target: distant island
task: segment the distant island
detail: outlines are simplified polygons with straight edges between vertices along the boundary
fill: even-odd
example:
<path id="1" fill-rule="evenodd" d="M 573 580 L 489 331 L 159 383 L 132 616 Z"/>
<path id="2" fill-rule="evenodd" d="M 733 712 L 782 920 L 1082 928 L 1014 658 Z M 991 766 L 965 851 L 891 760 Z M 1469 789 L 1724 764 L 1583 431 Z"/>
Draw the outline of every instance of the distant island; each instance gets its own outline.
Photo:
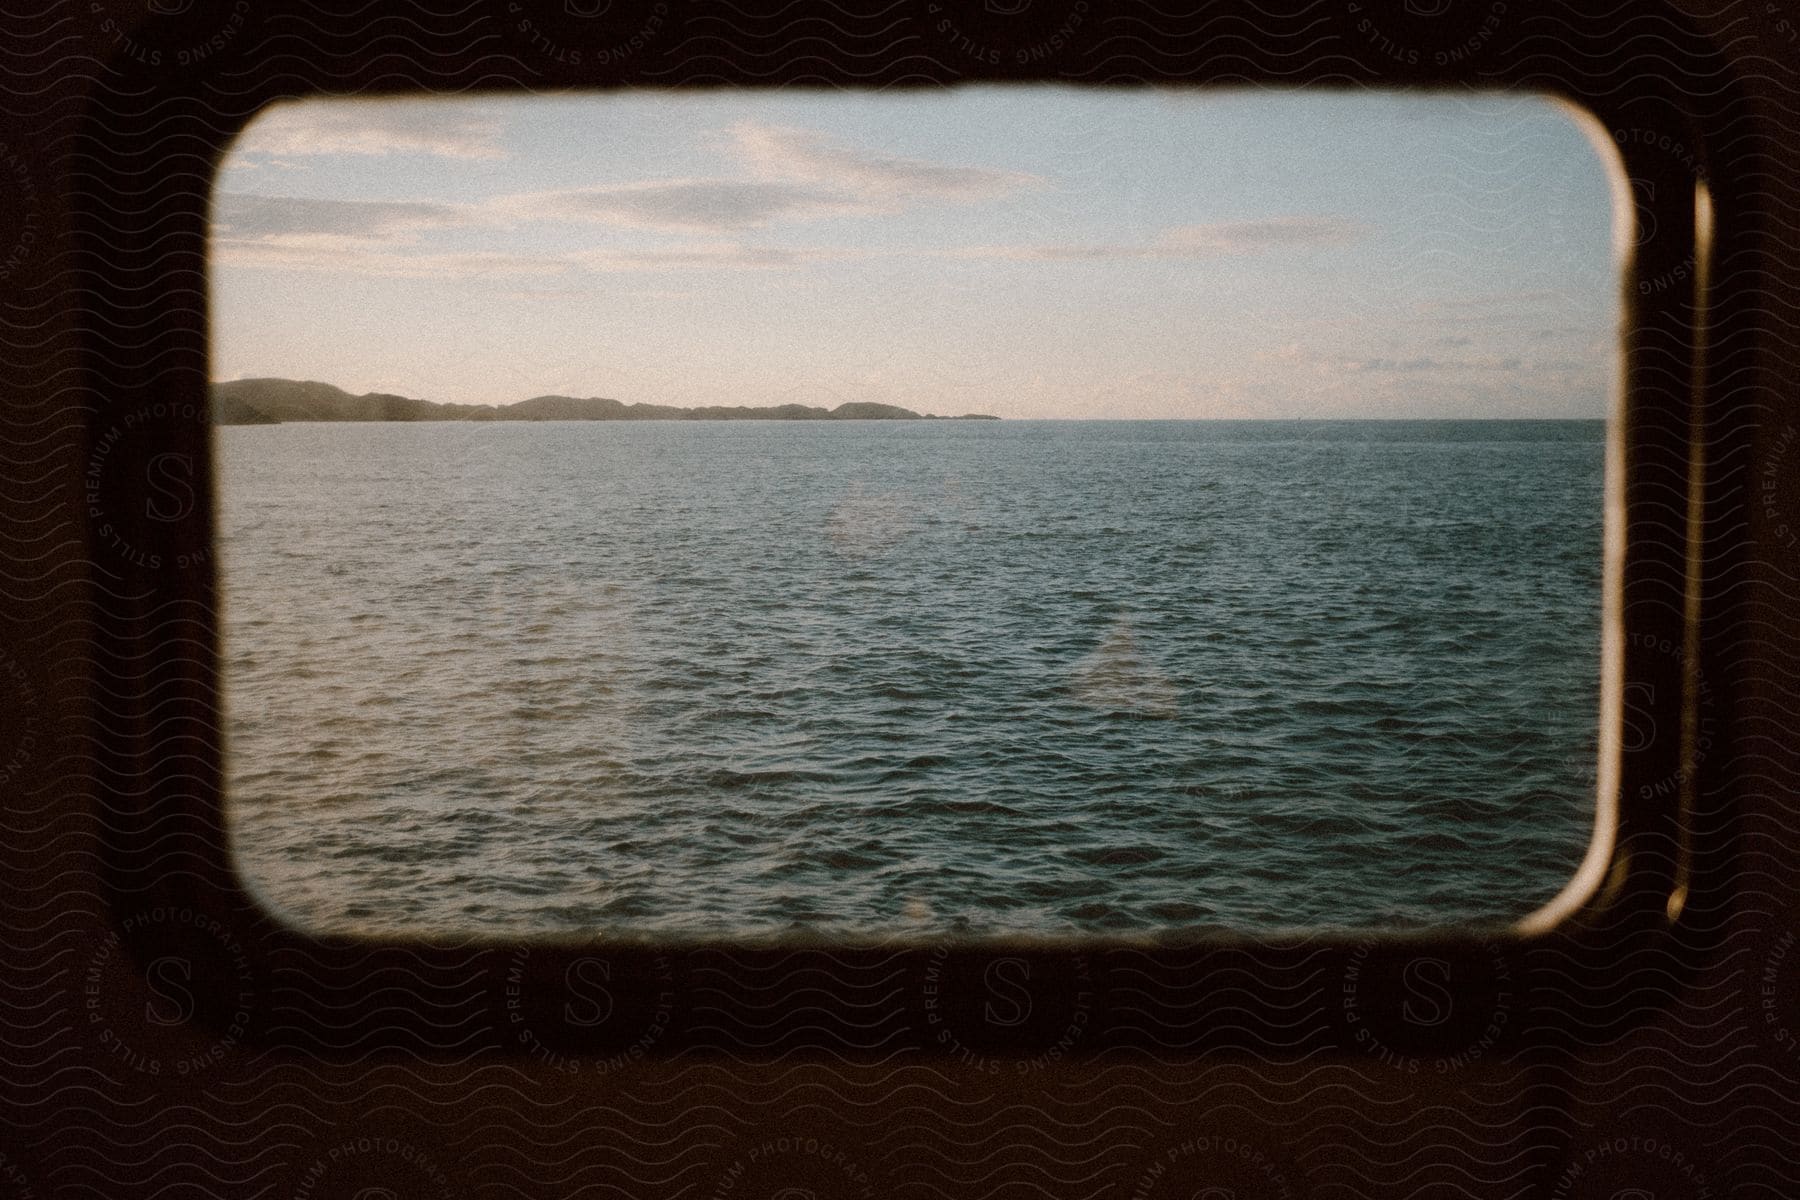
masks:
<path id="1" fill-rule="evenodd" d="M 958 417 L 938 417 L 883 403 L 847 402 L 831 409 L 790 403 L 771 407 L 713 406 L 690 408 L 639 403 L 626 404 L 612 398 L 545 395 L 505 405 L 476 405 L 439 403 L 386 393 L 352 394 L 326 383 L 270 378 L 212 383 L 210 391 L 213 422 L 222 425 L 255 425 L 294 422 L 343 421 L 802 420 L 998 420 L 994 415 L 968 414 Z"/>

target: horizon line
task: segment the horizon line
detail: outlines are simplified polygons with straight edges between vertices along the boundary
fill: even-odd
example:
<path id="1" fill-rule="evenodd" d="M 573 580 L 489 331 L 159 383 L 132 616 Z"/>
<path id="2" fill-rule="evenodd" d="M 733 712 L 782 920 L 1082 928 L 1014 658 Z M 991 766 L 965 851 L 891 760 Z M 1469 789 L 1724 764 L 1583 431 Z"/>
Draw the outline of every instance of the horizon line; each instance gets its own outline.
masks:
<path id="1" fill-rule="evenodd" d="M 989 419 L 1017 422 L 1153 422 L 1158 421 L 1274 423 L 1333 422 L 1391 423 L 1436 421 L 1513 423 L 1529 421 L 1568 423 L 1607 423 L 1613 418 L 1610 414 L 1599 416 L 1539 416 L 1523 415 L 1489 416 L 1286 416 L 1255 417 L 1229 416 L 1029 417 L 993 416 Z M 651 404 L 668 407 L 709 408 L 770 408 L 786 406 L 829 408 L 800 401 L 785 401 L 778 404 L 710 404 L 682 405 L 597 395 L 577 396 L 572 393 L 546 392 L 507 402 L 434 401 L 398 392 L 372 392 L 354 393 L 340 385 L 316 379 L 298 379 L 274 375 L 247 375 L 234 379 L 207 379 L 208 386 L 269 380 L 293 383 L 312 383 L 333 388 L 351 396 L 392 395 L 429 403 L 500 409 L 551 396 L 584 400 L 608 399 L 624 405 Z M 395 423 L 400 424 L 433 423 L 429 421 L 373 420 L 349 422 L 359 424 Z M 888 401 L 839 400 L 839 406 L 855 403 L 877 403 L 896 408 L 904 406 Z M 531 422 L 584 424 L 597 422 L 574 418 L 543 420 Z M 279 424 L 344 423 L 333 421 L 286 420 Z M 920 413 L 923 419 L 961 419 L 956 417 L 936 417 Z"/>

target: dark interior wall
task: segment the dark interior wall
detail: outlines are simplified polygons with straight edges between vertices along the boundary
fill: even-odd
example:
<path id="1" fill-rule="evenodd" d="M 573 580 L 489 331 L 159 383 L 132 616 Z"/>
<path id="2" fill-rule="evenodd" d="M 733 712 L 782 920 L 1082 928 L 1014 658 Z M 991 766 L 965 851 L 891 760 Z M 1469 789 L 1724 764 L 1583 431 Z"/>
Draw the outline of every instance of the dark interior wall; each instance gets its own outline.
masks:
<path id="1" fill-rule="evenodd" d="M 506 0 L 412 4 L 10 2 L 0 32 L 9 116 L 0 146 L 0 358 L 0 979 L 0 1196 L 415 1196 L 887 1196 L 1401 1196 L 1794 1196 L 1800 1188 L 1800 916 L 1794 872 L 1800 645 L 1800 5 L 1736 4 L 1296 4 L 773 2 L 743 6 L 615 0 L 592 18 Z M 979 1010 L 979 958 L 895 949 L 607 954 L 616 1019 L 601 1033 L 562 1017 L 582 950 L 317 944 L 271 925 L 236 891 L 220 839 L 206 480 L 204 199 L 215 154 L 254 111 L 278 96 L 598 86 L 937 87 L 975 78 L 1049 78 L 1099 86 L 1147 82 L 1538 86 L 1592 106 L 1676 226 L 1699 173 L 1720 214 L 1702 322 L 1687 291 L 1633 299 L 1630 628 L 1683 646 L 1659 694 L 1704 698 L 1707 743 L 1682 742 L 1680 705 L 1628 779 L 1684 785 L 1630 805 L 1612 888 L 1554 937 L 1368 946 L 1322 939 L 1030 955 L 1032 1015 L 1022 1026 L 988 1027 Z M 183 520 L 148 525 L 128 512 L 144 463 L 170 447 L 195 451 L 197 497 Z M 1458 984 L 1449 1021 L 1416 1027 L 1397 1006 L 1404 970 L 1435 958 Z M 1675 241 L 1644 248 L 1645 278 L 1679 269 L 1694 247 Z"/>

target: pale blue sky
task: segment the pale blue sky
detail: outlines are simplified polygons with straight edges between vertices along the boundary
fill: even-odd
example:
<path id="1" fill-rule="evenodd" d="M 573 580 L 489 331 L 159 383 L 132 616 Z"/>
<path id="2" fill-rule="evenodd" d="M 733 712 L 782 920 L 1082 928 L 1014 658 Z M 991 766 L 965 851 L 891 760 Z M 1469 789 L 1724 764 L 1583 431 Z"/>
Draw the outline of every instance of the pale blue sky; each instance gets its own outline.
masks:
<path id="1" fill-rule="evenodd" d="M 550 392 L 679 405 L 884 402 L 936 413 L 983 411 L 1010 417 L 1602 417 L 1610 395 L 1617 310 L 1609 178 L 1602 159 L 1567 112 L 1530 96 L 991 88 L 906 93 L 712 92 L 391 101 L 328 100 L 277 106 L 255 121 L 231 153 L 216 185 L 213 270 L 214 378 L 278 375 L 445 401 L 507 403 Z"/>

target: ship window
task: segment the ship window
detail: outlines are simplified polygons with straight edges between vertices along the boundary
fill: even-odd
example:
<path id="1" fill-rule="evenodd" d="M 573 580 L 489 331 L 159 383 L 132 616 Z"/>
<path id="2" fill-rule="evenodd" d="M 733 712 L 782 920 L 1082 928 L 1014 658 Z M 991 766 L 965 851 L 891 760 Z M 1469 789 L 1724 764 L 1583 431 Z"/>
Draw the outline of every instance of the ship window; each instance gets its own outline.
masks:
<path id="1" fill-rule="evenodd" d="M 237 140 L 214 186 L 210 257 L 228 824 L 242 878 L 274 911 L 312 931 L 683 938 L 1080 936 L 1518 921 L 1564 888 L 1595 835 L 1607 438 L 1617 388 L 1618 280 L 1609 163 L 1569 109 L 1530 95 L 1333 94 L 1011 87 L 881 96 L 763 93 L 303 102 L 273 106 Z"/>

